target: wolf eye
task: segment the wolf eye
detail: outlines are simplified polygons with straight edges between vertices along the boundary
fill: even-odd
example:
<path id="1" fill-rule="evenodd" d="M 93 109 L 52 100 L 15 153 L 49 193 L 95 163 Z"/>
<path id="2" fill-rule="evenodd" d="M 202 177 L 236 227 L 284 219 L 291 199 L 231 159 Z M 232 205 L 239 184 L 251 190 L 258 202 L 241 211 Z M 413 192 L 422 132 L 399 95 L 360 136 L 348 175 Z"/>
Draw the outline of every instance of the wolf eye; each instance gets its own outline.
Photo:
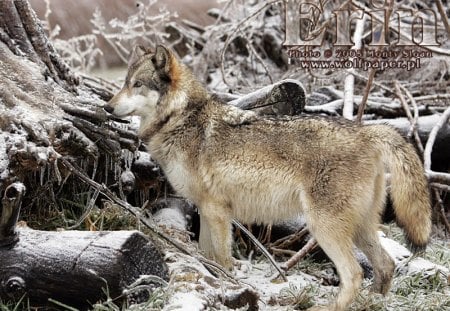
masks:
<path id="1" fill-rule="evenodd" d="M 140 81 L 136 81 L 135 83 L 134 81 L 133 87 L 138 88 L 142 86 L 144 84 Z"/>

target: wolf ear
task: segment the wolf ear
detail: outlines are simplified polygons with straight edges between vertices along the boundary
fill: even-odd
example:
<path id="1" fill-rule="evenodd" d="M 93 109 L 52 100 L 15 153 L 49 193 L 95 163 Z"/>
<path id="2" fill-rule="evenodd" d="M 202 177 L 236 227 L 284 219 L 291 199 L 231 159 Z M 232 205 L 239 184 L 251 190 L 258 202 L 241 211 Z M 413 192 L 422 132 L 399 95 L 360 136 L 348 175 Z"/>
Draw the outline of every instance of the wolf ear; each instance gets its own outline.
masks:
<path id="1" fill-rule="evenodd" d="M 171 60 L 170 56 L 170 52 L 166 47 L 162 45 L 158 45 L 156 48 L 155 54 L 152 60 L 156 69 L 162 70 L 165 74 L 168 74 L 170 70 L 170 65 Z"/>
<path id="2" fill-rule="evenodd" d="M 141 57 L 147 53 L 148 53 L 147 49 L 144 47 L 140 45 L 136 45 L 131 53 L 131 55 L 128 62 L 128 67 L 129 67 L 134 63 Z"/>

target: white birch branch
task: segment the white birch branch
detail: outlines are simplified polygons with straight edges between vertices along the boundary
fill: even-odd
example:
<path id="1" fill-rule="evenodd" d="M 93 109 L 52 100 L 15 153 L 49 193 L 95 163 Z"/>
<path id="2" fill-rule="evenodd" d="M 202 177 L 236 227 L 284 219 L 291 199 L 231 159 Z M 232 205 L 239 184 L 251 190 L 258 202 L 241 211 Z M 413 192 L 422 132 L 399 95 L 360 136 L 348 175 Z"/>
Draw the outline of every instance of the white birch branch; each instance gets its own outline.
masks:
<path id="1" fill-rule="evenodd" d="M 345 118 L 351 120 L 353 119 L 354 97 L 354 83 L 355 79 L 354 72 L 354 68 L 348 70 L 347 74 L 345 78 L 344 87 L 344 93 L 343 116 Z M 362 45 L 362 38 L 364 29 L 364 25 L 366 20 L 366 14 L 364 14 L 363 17 L 356 22 L 356 26 L 353 38 L 354 44 L 351 50 L 357 50 L 361 49 Z M 351 61 L 355 58 L 354 56 L 349 58 L 349 61 Z"/>

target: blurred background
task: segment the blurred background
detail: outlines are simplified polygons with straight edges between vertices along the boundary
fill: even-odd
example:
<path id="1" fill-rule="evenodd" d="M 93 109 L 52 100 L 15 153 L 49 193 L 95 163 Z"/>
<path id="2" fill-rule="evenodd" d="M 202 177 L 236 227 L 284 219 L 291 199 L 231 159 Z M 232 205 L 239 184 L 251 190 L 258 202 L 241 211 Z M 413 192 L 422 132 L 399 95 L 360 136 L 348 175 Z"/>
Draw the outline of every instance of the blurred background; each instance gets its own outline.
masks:
<path id="1" fill-rule="evenodd" d="M 214 18 L 208 15 L 208 10 L 222 6 L 217 0 L 167 0 L 163 1 L 149 0 L 138 1 L 132 0 L 113 1 L 109 0 L 79 0 L 75 1 L 59 0 L 30 0 L 31 5 L 48 30 L 51 38 L 59 50 L 64 49 L 62 40 L 71 40 L 75 49 L 80 49 L 79 53 L 88 53 L 94 50 L 90 64 L 78 64 L 86 69 L 102 69 L 125 66 L 124 62 L 116 51 L 117 47 L 113 47 L 113 42 L 117 44 L 118 37 L 105 38 L 110 33 L 123 30 L 123 36 L 135 36 L 132 41 L 146 41 L 139 37 L 138 32 L 146 26 L 137 23 L 147 19 L 150 27 L 157 26 L 153 31 L 162 31 L 170 22 L 179 23 L 189 21 L 203 27 L 214 22 Z M 125 51 L 121 51 L 126 58 Z M 72 49 L 68 45 L 66 49 Z M 134 21 L 138 25 L 133 25 Z M 79 46 L 75 46 L 77 41 Z M 123 50 L 127 49 L 124 45 Z"/>

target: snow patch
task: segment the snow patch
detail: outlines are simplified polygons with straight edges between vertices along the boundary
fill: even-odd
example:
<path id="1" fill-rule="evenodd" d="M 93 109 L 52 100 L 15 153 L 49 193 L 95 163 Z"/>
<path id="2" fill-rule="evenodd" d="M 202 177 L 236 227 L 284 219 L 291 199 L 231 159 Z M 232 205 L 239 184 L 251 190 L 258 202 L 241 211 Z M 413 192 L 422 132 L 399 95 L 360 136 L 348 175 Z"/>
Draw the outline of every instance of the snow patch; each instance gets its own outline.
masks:
<path id="1" fill-rule="evenodd" d="M 381 244 L 388 253 L 394 260 L 396 265 L 397 265 L 402 261 L 412 256 L 412 254 L 406 247 L 395 241 L 386 237 L 385 233 L 381 231 L 378 232 Z"/>
<path id="2" fill-rule="evenodd" d="M 427 276 L 433 275 L 440 271 L 447 275 L 449 274 L 449 269 L 441 265 L 436 264 L 425 259 L 420 257 L 417 257 L 412 260 L 408 263 L 408 267 L 407 274 L 414 274 L 421 273 Z"/>
<path id="3" fill-rule="evenodd" d="M 446 267 L 432 262 L 421 257 L 414 257 L 412 253 L 405 247 L 399 243 L 386 237 L 384 233 L 380 231 L 379 233 L 380 239 L 382 245 L 389 254 L 394 260 L 397 267 L 399 273 L 408 275 L 421 274 L 425 277 L 433 275 L 439 273 L 444 275 L 449 276 L 450 270 Z"/>
<path id="4" fill-rule="evenodd" d="M 169 306 L 165 306 L 163 310 L 173 310 L 194 311 L 206 310 L 207 305 L 206 302 L 198 293 L 194 292 L 190 292 L 188 293 L 177 293 L 171 298 L 171 302 Z"/>
<path id="5" fill-rule="evenodd" d="M 165 225 L 165 226 L 180 230 L 186 230 L 188 223 L 187 225 L 187 220 L 184 214 L 177 208 L 163 208 L 153 214 L 153 217 L 156 223 L 160 225 Z"/>

